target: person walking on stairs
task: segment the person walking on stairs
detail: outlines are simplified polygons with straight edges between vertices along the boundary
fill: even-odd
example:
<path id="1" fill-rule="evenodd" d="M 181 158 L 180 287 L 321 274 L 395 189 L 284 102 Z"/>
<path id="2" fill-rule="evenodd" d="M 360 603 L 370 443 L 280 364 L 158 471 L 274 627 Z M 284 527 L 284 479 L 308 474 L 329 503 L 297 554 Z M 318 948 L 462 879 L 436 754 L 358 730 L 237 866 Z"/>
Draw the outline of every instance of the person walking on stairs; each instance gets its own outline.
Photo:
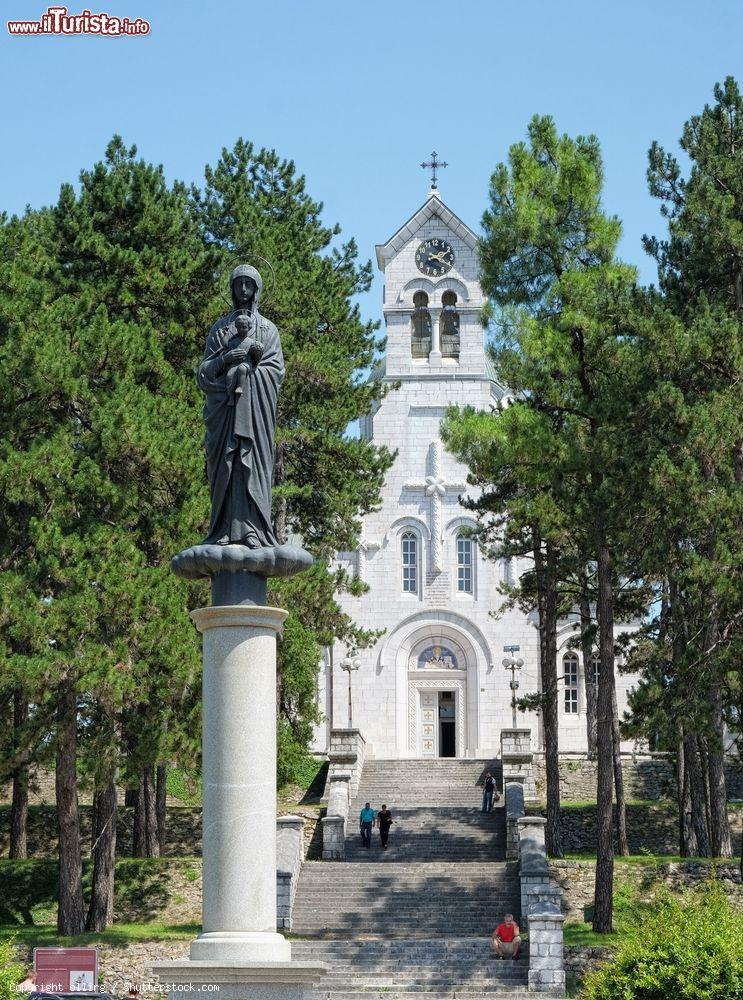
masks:
<path id="1" fill-rule="evenodd" d="M 494 798 L 496 794 L 496 789 L 495 780 L 489 770 L 485 777 L 482 804 L 482 812 L 489 813 L 492 809 Z"/>
<path id="2" fill-rule="evenodd" d="M 514 961 L 518 960 L 521 942 L 519 925 L 514 922 L 513 914 L 506 913 L 503 922 L 499 924 L 493 933 L 492 944 L 498 958 L 502 960 L 510 957 Z"/>
<path id="3" fill-rule="evenodd" d="M 384 803 L 381 810 L 378 813 L 376 818 L 379 829 L 380 837 L 382 848 L 386 850 L 388 845 L 388 839 L 390 827 L 393 821 L 391 812 Z"/>
<path id="4" fill-rule="evenodd" d="M 370 802 L 366 802 L 364 807 L 360 813 L 360 830 L 363 845 L 369 850 L 371 846 L 371 842 L 372 830 L 375 823 L 375 815 L 374 811 L 370 806 Z"/>

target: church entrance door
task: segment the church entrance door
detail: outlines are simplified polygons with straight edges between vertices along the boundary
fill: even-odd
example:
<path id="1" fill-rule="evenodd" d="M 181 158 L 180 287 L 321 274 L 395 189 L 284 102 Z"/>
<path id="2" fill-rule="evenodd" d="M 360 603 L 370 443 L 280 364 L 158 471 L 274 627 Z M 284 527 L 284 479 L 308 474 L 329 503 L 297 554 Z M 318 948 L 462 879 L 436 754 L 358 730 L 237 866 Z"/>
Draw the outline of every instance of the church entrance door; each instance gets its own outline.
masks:
<path id="1" fill-rule="evenodd" d="M 424 689 L 419 692 L 420 704 L 420 742 L 419 751 L 422 757 L 457 757 L 457 694 L 456 690 L 436 689 Z"/>
<path id="2" fill-rule="evenodd" d="M 455 695 L 453 691 L 439 691 L 438 697 L 439 736 L 438 745 L 438 757 L 456 757 Z"/>

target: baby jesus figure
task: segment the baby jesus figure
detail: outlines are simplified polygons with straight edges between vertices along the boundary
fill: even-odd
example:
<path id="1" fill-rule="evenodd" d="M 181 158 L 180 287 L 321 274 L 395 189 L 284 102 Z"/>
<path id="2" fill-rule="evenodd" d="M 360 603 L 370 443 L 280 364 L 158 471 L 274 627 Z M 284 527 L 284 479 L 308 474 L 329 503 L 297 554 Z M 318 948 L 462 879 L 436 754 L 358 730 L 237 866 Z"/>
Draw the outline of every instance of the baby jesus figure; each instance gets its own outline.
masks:
<path id="1" fill-rule="evenodd" d="M 250 336 L 252 325 L 250 318 L 245 314 L 239 314 L 234 321 L 235 332 L 230 338 L 225 346 L 225 356 L 247 355 L 246 358 L 228 368 L 226 376 L 226 388 L 231 406 L 235 405 L 243 392 L 246 380 L 249 375 L 251 362 L 257 366 L 263 353 L 263 346 Z"/>

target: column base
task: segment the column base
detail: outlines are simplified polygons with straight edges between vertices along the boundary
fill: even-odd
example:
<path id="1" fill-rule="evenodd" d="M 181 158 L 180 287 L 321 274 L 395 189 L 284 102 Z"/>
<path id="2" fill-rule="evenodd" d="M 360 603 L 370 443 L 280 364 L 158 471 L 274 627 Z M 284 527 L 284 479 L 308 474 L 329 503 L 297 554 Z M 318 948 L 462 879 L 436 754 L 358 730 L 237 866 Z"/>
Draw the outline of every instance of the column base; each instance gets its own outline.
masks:
<path id="1" fill-rule="evenodd" d="M 189 955 L 192 962 L 201 962 L 218 963 L 222 962 L 273 963 L 289 963 L 291 959 L 291 944 L 283 935 L 274 932 L 219 931 L 203 933 L 191 943 Z"/>
<path id="2" fill-rule="evenodd" d="M 288 962 L 198 961 L 179 960 L 154 963 L 150 967 L 151 972 L 160 979 L 159 996 L 167 993 L 171 1000 L 182 1000 L 185 994 L 192 998 L 201 997 L 205 1000 L 247 1000 L 309 1000 L 314 987 L 327 970 L 326 966 L 312 962 Z"/>

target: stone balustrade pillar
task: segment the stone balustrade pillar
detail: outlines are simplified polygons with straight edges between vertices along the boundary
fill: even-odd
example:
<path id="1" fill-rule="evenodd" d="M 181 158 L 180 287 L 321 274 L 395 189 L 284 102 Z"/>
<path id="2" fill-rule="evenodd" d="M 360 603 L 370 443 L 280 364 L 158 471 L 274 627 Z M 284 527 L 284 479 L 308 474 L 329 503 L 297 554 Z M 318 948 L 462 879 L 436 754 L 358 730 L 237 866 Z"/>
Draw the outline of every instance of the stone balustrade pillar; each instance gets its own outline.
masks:
<path id="1" fill-rule="evenodd" d="M 343 860 L 345 856 L 345 840 L 351 790 L 351 777 L 347 774 L 336 774 L 329 779 L 328 804 L 327 813 L 322 822 L 323 860 Z"/>
<path id="2" fill-rule="evenodd" d="M 535 905 L 530 915 L 529 922 L 529 965 L 528 980 L 529 990 L 535 992 L 551 991 L 551 995 L 564 994 L 565 984 L 563 927 L 564 918 L 557 906 L 549 903 Z"/>
<path id="3" fill-rule="evenodd" d="M 523 778 L 524 796 L 525 802 L 529 804 L 536 803 L 537 799 L 533 765 L 533 753 L 531 749 L 531 730 L 527 728 L 501 730 L 501 757 L 503 768 L 503 775 L 504 787 L 510 779 L 519 777 Z"/>

